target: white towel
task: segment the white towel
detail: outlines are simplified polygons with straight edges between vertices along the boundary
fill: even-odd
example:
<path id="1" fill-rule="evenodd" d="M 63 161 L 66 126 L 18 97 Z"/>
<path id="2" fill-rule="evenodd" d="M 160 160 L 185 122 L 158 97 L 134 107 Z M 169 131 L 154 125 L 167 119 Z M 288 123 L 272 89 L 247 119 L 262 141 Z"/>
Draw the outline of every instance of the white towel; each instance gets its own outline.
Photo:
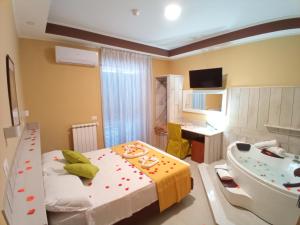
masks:
<path id="1" fill-rule="evenodd" d="M 228 170 L 227 164 L 226 163 L 224 164 L 215 165 L 214 167 L 215 169 L 219 169 Z"/>
<path id="2" fill-rule="evenodd" d="M 281 156 L 285 156 L 286 152 L 286 150 L 280 147 L 270 147 L 268 148 L 267 149 L 267 150 L 277 155 Z"/>
<path id="3" fill-rule="evenodd" d="M 267 141 L 259 142 L 254 144 L 255 147 L 260 149 L 272 147 L 278 147 L 278 143 L 277 140 L 269 140 L 271 141 Z"/>
<path id="4" fill-rule="evenodd" d="M 222 181 L 226 181 L 234 179 L 233 178 L 229 173 L 229 172 L 223 169 L 216 169 L 216 171 Z"/>

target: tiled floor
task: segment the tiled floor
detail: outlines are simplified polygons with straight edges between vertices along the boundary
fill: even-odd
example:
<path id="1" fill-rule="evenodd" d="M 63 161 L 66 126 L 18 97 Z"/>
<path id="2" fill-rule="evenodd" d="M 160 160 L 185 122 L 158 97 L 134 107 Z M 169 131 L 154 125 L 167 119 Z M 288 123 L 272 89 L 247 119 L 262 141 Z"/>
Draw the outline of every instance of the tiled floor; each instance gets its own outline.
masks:
<path id="1" fill-rule="evenodd" d="M 190 194 L 180 203 L 171 207 L 164 212 L 154 217 L 150 218 L 146 218 L 141 222 L 136 225 L 211 225 L 215 224 L 208 200 L 206 196 L 205 190 L 202 182 L 198 168 L 198 164 L 187 157 L 186 161 L 191 164 L 192 174 L 194 181 L 194 188 Z M 219 194 L 220 201 L 225 208 L 226 213 L 229 219 L 234 223 L 231 224 L 244 225 L 250 225 L 257 224 L 262 225 L 267 223 L 262 221 L 253 214 L 246 210 L 241 209 L 233 206 L 228 203 L 223 195 L 219 189 L 218 195 Z"/>

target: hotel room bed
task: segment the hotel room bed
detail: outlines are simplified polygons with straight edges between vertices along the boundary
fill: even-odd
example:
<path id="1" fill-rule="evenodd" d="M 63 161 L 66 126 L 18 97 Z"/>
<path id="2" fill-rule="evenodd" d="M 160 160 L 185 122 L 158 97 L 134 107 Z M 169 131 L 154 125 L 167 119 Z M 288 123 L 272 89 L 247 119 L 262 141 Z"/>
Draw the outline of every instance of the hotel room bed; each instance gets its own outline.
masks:
<path id="1" fill-rule="evenodd" d="M 84 153 L 94 165 L 98 166 L 100 170 L 93 180 L 83 180 L 84 186 L 92 202 L 92 207 L 83 212 L 48 212 L 48 220 L 50 225 L 103 225 L 114 224 L 122 220 L 131 216 L 146 207 L 157 203 L 159 199 L 156 184 L 152 179 L 126 159 L 110 148 L 103 149 Z M 164 157 L 174 160 L 180 164 L 189 167 L 189 164 L 154 147 L 142 142 L 137 142 L 153 150 Z M 62 160 L 63 158 L 61 151 L 54 151 L 43 154 L 43 162 L 50 160 Z M 166 177 L 171 175 L 165 174 Z M 167 161 L 162 164 L 167 164 Z"/>

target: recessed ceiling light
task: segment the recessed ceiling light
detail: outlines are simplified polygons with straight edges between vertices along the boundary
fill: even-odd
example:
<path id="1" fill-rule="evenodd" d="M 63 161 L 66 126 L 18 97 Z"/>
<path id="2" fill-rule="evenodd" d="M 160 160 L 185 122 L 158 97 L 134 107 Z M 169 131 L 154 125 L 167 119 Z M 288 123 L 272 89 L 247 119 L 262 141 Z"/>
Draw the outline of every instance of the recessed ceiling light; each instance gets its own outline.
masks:
<path id="1" fill-rule="evenodd" d="M 178 19 L 181 13 L 181 7 L 179 5 L 175 4 L 170 4 L 166 6 L 164 16 L 165 14 L 166 19 L 171 20 L 169 21 L 173 21 L 177 19 Z"/>

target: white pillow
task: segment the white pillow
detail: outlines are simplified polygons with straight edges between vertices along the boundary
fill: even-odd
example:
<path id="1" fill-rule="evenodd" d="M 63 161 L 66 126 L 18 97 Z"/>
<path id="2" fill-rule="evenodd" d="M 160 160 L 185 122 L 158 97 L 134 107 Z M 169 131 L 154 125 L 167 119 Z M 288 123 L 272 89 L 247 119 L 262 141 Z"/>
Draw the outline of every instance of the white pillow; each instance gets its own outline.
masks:
<path id="1" fill-rule="evenodd" d="M 42 154 L 42 162 L 45 163 L 51 161 L 55 161 L 57 158 L 59 161 L 64 160 L 64 157 L 61 151 L 62 150 L 52 150 L 54 151 L 47 152 Z"/>
<path id="2" fill-rule="evenodd" d="M 45 200 L 46 210 L 54 212 L 64 212 L 83 211 L 91 207 L 92 203 L 90 199 L 87 191 L 84 187 L 81 181 L 77 176 L 71 175 L 62 175 L 60 176 L 44 176 Z"/>
<path id="3" fill-rule="evenodd" d="M 64 175 L 69 173 L 64 169 L 65 163 L 61 162 L 62 161 L 58 161 L 52 160 L 54 161 L 49 161 L 44 163 L 43 166 L 43 174 L 44 176 L 57 175 Z"/>

